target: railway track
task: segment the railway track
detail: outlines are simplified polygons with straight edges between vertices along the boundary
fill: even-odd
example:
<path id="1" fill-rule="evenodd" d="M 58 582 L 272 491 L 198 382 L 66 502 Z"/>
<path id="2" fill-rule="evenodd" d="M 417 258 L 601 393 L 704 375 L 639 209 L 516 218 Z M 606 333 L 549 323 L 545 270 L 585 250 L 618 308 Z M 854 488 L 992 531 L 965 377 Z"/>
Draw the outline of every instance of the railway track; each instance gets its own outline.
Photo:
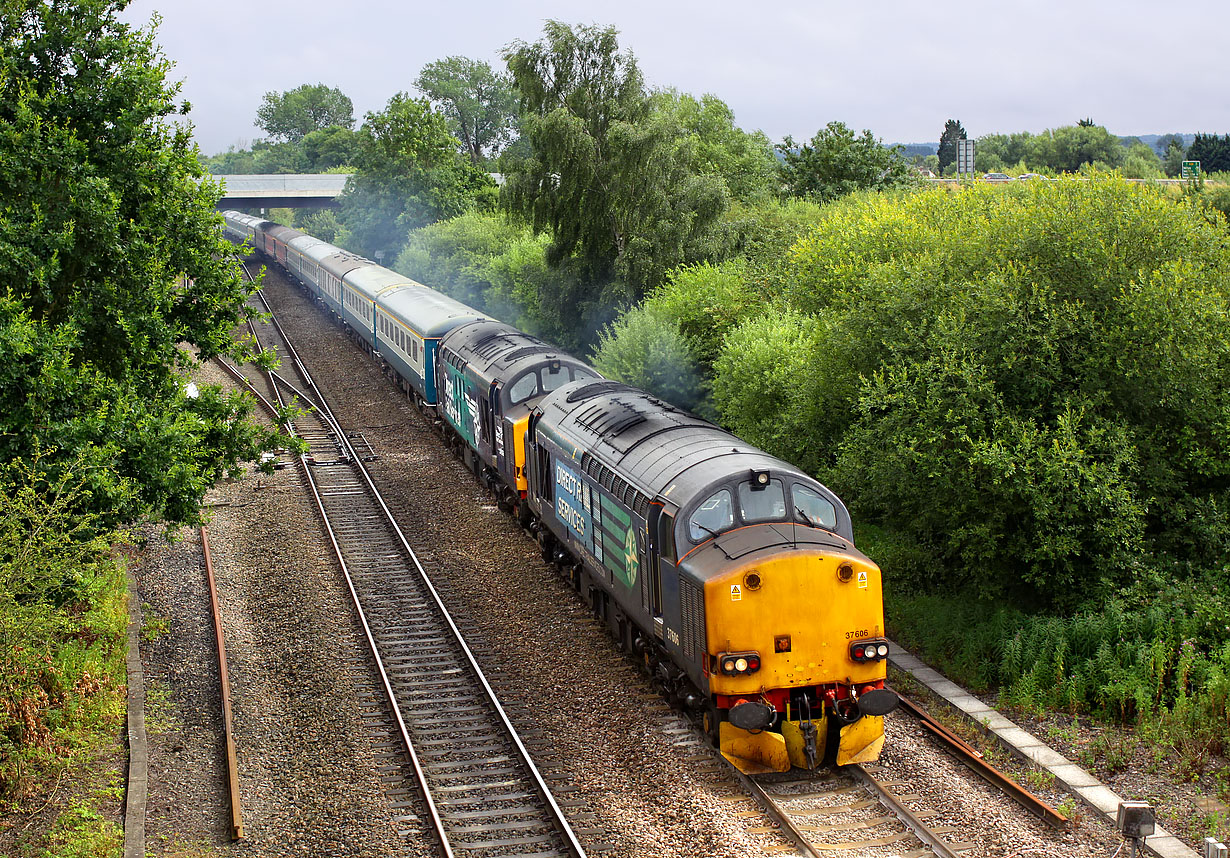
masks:
<path id="1" fill-rule="evenodd" d="M 800 776 L 798 773 L 772 776 L 738 776 L 760 809 L 801 853 L 812 858 L 836 854 L 864 855 L 870 850 L 888 848 L 895 858 L 918 858 L 929 855 L 945 858 L 960 858 L 976 845 L 971 842 L 951 842 L 945 837 L 958 829 L 945 825 L 933 826 L 928 822 L 940 812 L 927 808 L 915 808 L 918 796 L 896 792 L 903 784 L 879 779 L 876 766 L 853 765 Z"/>
<path id="2" fill-rule="evenodd" d="M 376 662 L 378 692 L 398 745 L 382 749 L 384 779 L 402 814 L 397 821 L 401 834 L 434 838 L 443 856 L 585 855 L 585 851 L 476 660 L 459 627 L 442 602 L 425 568 L 390 512 L 363 463 L 375 455 L 362 436 L 344 432 L 266 304 L 270 323 L 252 332 L 264 346 L 274 345 L 290 368 L 285 376 L 271 371 L 255 381 L 233 367 L 225 367 L 271 409 L 297 403 L 302 412 L 290 431 L 308 445 L 299 462 L 345 577 L 363 633 Z"/>

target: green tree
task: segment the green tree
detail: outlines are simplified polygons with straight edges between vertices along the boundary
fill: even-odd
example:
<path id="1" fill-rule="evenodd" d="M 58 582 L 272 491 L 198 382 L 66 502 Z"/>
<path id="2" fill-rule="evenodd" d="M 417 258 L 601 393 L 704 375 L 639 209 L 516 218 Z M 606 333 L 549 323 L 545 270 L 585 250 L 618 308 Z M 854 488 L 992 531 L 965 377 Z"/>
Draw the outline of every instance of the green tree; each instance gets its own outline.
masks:
<path id="1" fill-rule="evenodd" d="M 338 167 L 351 165 L 357 156 L 359 141 L 357 133 L 346 127 L 335 125 L 309 132 L 301 141 L 302 151 L 310 172 L 322 172 Z"/>
<path id="2" fill-rule="evenodd" d="M 197 522 L 203 492 L 224 474 L 275 441 L 245 420 L 249 400 L 203 385 L 194 397 L 185 394 L 185 380 L 200 362 L 225 353 L 244 361 L 248 351 L 232 340 L 232 329 L 252 312 L 245 303 L 253 287 L 242 282 L 215 208 L 220 189 L 203 178 L 199 154 L 175 99 L 179 89 L 165 80 L 170 65 L 155 46 L 152 31 L 136 31 L 118 18 L 125 0 L 5 0 L 0 28 L 0 283 L 0 461 L 37 462 L 52 483 L 69 468 L 86 475 L 82 495 L 103 528 L 144 515 L 180 522 Z"/>
<path id="3" fill-rule="evenodd" d="M 727 207 L 727 190 L 719 178 L 702 174 L 697 165 L 699 146 L 670 115 L 654 111 L 633 55 L 620 52 L 614 27 L 579 26 L 574 29 L 558 21 L 547 21 L 544 38 L 536 43 L 515 42 L 504 52 L 521 100 L 524 134 L 532 153 L 508 174 L 501 198 L 507 209 L 553 237 L 546 256 L 553 267 L 574 261 L 584 280 L 607 292 L 600 299 L 611 306 L 635 300 L 647 286 L 654 284 L 673 266 L 703 256 L 712 249 L 712 228 Z"/>
<path id="4" fill-rule="evenodd" d="M 946 123 L 940 139 L 937 153 L 938 157 L 938 170 L 941 174 L 950 165 L 955 164 L 957 157 L 957 141 L 967 139 L 967 133 L 959 121 L 954 119 L 948 119 Z"/>
<path id="5" fill-rule="evenodd" d="M 336 88 L 327 87 L 323 84 L 304 85 L 282 93 L 266 92 L 257 113 L 256 125 L 265 131 L 271 140 L 287 142 L 297 142 L 313 131 L 337 125 L 348 129 L 354 125 L 353 105 L 349 97 Z"/>
<path id="6" fill-rule="evenodd" d="M 886 148 L 866 129 L 859 137 L 843 122 L 833 121 L 815 135 L 809 143 L 798 145 L 788 136 L 776 147 L 783 159 L 780 169 L 781 180 L 789 194 L 822 202 L 838 198 L 858 190 L 879 190 L 909 186 L 917 180 L 897 148 Z"/>
<path id="7" fill-rule="evenodd" d="M 493 203 L 496 185 L 487 174 L 475 168 L 460 152 L 459 142 L 451 133 L 445 116 L 433 110 L 426 99 L 415 99 L 404 93 L 397 93 L 382 112 L 368 114 L 359 134 L 359 144 L 353 161 L 357 171 L 350 179 L 342 199 L 342 218 L 353 250 L 369 255 L 379 255 L 390 262 L 405 244 L 409 230 L 458 215 L 476 205 Z"/>
<path id="8" fill-rule="evenodd" d="M 1201 165 L 1201 172 L 1207 174 L 1213 172 L 1230 171 L 1230 135 L 1222 136 L 1198 133 L 1195 137 L 1187 152 L 1187 159 L 1199 161 Z"/>
<path id="9" fill-rule="evenodd" d="M 1123 162 L 1126 151 L 1118 139 L 1102 126 L 1081 124 L 1076 126 L 1067 126 L 1058 128 L 1045 134 L 1049 139 L 1047 166 L 1057 171 L 1075 173 L 1083 166 L 1100 163 L 1109 167 L 1119 167 Z"/>
<path id="10" fill-rule="evenodd" d="M 721 178 L 733 199 L 753 203 L 777 196 L 776 166 L 777 162 L 771 142 L 762 132 L 748 132 L 736 126 L 732 109 L 714 95 L 704 95 L 701 99 L 668 88 L 652 95 L 652 108 L 654 112 L 668 115 L 672 123 L 694 140 L 695 148 L 694 170 Z"/>
<path id="11" fill-rule="evenodd" d="M 449 118 L 451 129 L 476 167 L 482 165 L 514 136 L 516 125 L 516 98 L 509 76 L 495 72 L 488 63 L 455 56 L 426 64 L 414 85 Z"/>
<path id="12" fill-rule="evenodd" d="M 1070 606 L 1129 583 L 1150 566 L 1174 570 L 1176 562 L 1225 576 L 1224 558 L 1230 547 L 1230 437 L 1220 428 L 1230 424 L 1230 351 L 1225 344 L 1230 268 L 1221 218 L 1150 187 L 1096 174 L 1088 181 L 1044 182 L 898 195 L 858 194 L 828 206 L 815 228 L 792 251 L 793 268 L 770 311 L 739 324 L 724 340 L 713 388 L 723 417 L 750 439 L 816 470 L 864 516 L 902 535 L 932 562 L 919 564 L 915 584 L 953 589 L 964 584 L 988 597 Z M 943 568 L 943 581 L 927 576 Z"/>

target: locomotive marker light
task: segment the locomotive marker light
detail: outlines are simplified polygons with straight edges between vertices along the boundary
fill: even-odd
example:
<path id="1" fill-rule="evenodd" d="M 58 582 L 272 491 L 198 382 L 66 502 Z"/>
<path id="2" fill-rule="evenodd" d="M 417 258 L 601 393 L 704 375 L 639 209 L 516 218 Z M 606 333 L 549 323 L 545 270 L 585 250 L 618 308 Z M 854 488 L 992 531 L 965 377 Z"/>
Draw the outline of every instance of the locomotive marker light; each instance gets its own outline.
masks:
<path id="1" fill-rule="evenodd" d="M 753 470 L 751 473 L 751 489 L 754 491 L 762 490 L 768 487 L 770 480 L 770 472 Z"/>
<path id="2" fill-rule="evenodd" d="M 729 676 L 746 675 L 757 672 L 761 666 L 761 660 L 758 652 L 742 652 L 740 653 L 724 653 L 719 656 L 719 662 L 722 673 Z"/>
<path id="3" fill-rule="evenodd" d="M 850 647 L 850 655 L 853 660 L 860 663 L 874 661 L 880 661 L 886 659 L 889 653 L 889 646 L 887 641 L 883 639 L 854 641 Z"/>

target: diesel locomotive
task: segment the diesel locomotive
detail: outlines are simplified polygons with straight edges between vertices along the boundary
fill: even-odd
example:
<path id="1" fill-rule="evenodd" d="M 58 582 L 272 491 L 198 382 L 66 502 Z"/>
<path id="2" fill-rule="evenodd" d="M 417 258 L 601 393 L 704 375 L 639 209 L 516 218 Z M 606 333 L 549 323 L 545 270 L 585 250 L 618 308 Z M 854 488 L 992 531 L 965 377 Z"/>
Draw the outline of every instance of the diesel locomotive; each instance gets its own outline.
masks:
<path id="1" fill-rule="evenodd" d="M 884 717 L 899 700 L 884 684 L 889 643 L 884 635 L 881 570 L 855 547 L 849 513 L 834 493 L 798 469 L 641 390 L 604 378 L 581 360 L 389 269 L 292 229 L 236 212 L 225 212 L 226 235 L 276 261 L 340 319 L 362 346 L 385 364 L 405 392 L 439 421 L 464 461 L 519 520 L 626 650 L 635 655 L 676 702 L 696 712 L 713 743 L 745 772 L 874 761 L 884 745 Z"/>

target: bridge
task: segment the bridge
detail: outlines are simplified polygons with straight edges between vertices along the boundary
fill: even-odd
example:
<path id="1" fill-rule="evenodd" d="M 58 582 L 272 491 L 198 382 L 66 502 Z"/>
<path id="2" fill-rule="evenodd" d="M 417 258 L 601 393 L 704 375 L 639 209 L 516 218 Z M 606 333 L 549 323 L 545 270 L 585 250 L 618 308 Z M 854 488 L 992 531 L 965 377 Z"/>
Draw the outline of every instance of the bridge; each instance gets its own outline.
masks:
<path id="1" fill-rule="evenodd" d="M 322 208 L 339 206 L 338 198 L 351 174 L 252 174 L 248 175 L 216 175 L 211 177 L 224 185 L 224 193 L 218 204 L 218 209 L 245 208 Z"/>

